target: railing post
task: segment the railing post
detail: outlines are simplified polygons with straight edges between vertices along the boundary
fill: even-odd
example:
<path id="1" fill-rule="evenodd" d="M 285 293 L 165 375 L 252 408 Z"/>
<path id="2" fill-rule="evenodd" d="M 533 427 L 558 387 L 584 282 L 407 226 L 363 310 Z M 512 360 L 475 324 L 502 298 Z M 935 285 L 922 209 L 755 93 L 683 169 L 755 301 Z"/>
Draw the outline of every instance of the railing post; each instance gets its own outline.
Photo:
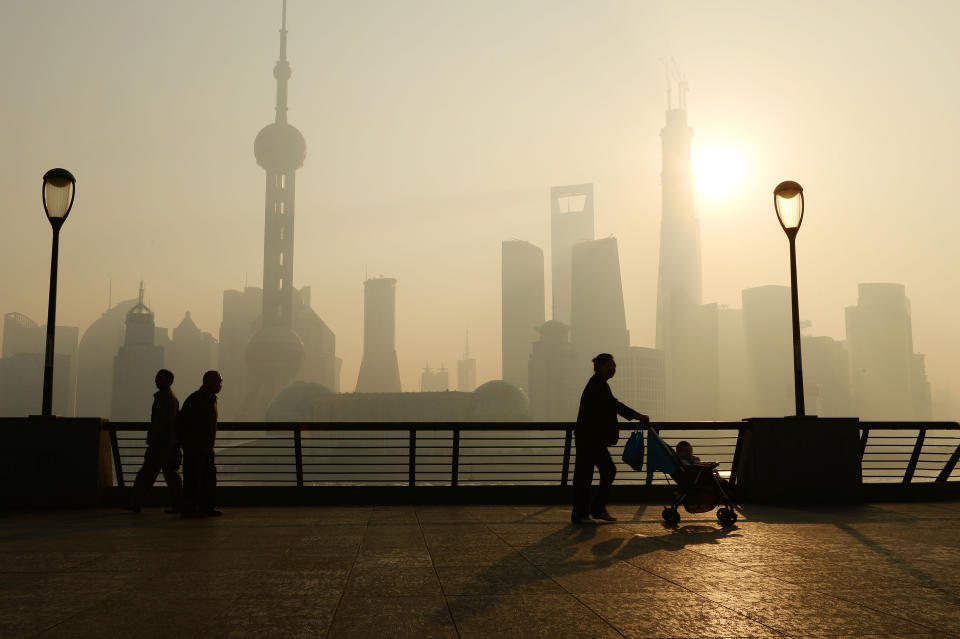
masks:
<path id="1" fill-rule="evenodd" d="M 573 429 L 567 428 L 565 436 L 564 453 L 563 457 L 561 477 L 561 486 L 565 488 L 568 484 L 570 462 L 572 443 Z"/>
<path id="2" fill-rule="evenodd" d="M 294 428 L 294 440 L 296 464 L 296 484 L 299 488 L 304 486 L 303 472 L 302 444 L 301 429 L 300 424 Z"/>
<path id="3" fill-rule="evenodd" d="M 125 486 L 122 467 L 122 462 L 120 454 L 118 440 L 116 430 L 110 428 L 109 434 L 116 476 L 117 486 L 121 488 Z"/>
<path id="4" fill-rule="evenodd" d="M 455 487 L 458 485 L 459 465 L 460 433 L 460 429 L 454 429 L 453 432 L 452 453 L 451 468 L 451 486 Z"/>
<path id="5" fill-rule="evenodd" d="M 936 482 L 944 482 L 948 481 L 954 470 L 960 460 L 960 445 L 959 443 L 956 449 L 948 460 L 944 467 L 941 471 L 937 478 Z"/>
<path id="6" fill-rule="evenodd" d="M 869 434 L 869 427 L 863 426 L 861 431 L 860 448 L 860 460 L 862 464 L 865 453 L 865 450 L 868 442 Z"/>
<path id="7" fill-rule="evenodd" d="M 910 459 L 903 478 L 902 483 L 907 484 L 911 483 L 919 458 L 923 445 L 925 437 L 926 428 L 924 427 L 919 430 L 913 452 Z"/>
<path id="8" fill-rule="evenodd" d="M 416 476 L 416 429 L 412 427 L 409 431 L 409 442 L 408 465 L 408 484 L 411 488 L 415 486 Z"/>

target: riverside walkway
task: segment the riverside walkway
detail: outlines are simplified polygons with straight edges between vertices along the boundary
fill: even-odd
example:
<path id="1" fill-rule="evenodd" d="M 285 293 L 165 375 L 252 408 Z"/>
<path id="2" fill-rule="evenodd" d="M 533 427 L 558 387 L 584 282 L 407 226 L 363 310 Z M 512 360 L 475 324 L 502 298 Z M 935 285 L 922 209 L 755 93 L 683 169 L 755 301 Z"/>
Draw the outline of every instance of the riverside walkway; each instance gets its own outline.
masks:
<path id="1" fill-rule="evenodd" d="M 184 521 L 148 507 L 141 515 L 110 509 L 0 514 L 0 637 L 415 637 L 576 638 L 657 637 L 960 637 L 960 501 L 798 509 L 748 506 L 736 526 L 721 530 L 712 514 L 685 516 L 676 530 L 660 524 L 660 505 L 611 506 L 617 523 L 577 528 L 568 525 L 568 507 L 496 506 L 228 508 L 222 518 Z"/>

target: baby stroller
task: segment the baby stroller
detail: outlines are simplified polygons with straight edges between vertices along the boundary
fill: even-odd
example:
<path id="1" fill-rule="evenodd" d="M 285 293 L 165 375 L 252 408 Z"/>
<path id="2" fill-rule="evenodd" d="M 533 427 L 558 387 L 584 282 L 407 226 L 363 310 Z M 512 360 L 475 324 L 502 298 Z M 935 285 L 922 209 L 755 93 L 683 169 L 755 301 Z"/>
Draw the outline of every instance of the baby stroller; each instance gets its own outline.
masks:
<path id="1" fill-rule="evenodd" d="M 716 514 L 719 524 L 724 527 L 732 526 L 737 520 L 734 501 L 731 496 L 729 484 L 721 478 L 717 470 L 718 462 L 701 463 L 692 465 L 684 465 L 674 449 L 665 443 L 656 431 L 651 428 L 648 432 L 648 473 L 660 469 L 678 485 L 673 503 L 664 509 L 662 515 L 664 521 L 671 526 L 675 526 L 680 520 L 678 506 L 682 503 L 687 512 L 696 513 L 708 512 L 721 505 Z"/>

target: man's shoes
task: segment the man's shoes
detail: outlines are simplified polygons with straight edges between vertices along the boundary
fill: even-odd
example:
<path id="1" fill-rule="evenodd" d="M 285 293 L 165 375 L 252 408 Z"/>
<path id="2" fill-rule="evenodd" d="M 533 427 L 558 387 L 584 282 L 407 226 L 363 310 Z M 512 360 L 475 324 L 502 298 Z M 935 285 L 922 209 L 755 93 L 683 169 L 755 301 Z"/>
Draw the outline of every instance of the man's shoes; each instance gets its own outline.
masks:
<path id="1" fill-rule="evenodd" d="M 204 516 L 199 513 L 195 511 L 184 511 L 180 513 L 180 519 L 194 519 L 201 518 Z"/>
<path id="2" fill-rule="evenodd" d="M 223 512 L 215 508 L 213 509 L 201 511 L 204 516 L 211 517 L 217 517 L 222 516 Z"/>
<path id="3" fill-rule="evenodd" d="M 122 507 L 123 509 L 128 510 L 135 513 L 140 513 L 141 511 L 141 507 L 137 505 L 125 504 Z"/>
<path id="4" fill-rule="evenodd" d="M 613 516 L 607 511 L 604 511 L 601 513 L 592 514 L 592 517 L 595 519 L 601 520 L 609 522 L 613 522 L 617 521 L 617 518 Z"/>
<path id="5" fill-rule="evenodd" d="M 166 508 L 162 511 L 166 514 L 178 514 L 181 512 L 179 508 L 170 507 Z"/>
<path id="6" fill-rule="evenodd" d="M 597 525 L 595 521 L 589 517 L 583 517 L 581 518 L 571 518 L 571 523 L 575 525 Z"/>

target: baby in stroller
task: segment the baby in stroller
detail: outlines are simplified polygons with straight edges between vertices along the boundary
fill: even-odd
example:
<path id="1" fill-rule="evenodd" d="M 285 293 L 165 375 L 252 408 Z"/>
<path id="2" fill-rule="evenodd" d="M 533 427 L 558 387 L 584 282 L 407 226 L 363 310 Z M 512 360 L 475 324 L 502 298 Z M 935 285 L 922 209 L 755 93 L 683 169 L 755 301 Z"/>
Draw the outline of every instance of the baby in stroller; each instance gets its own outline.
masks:
<path id="1" fill-rule="evenodd" d="M 701 462 L 699 458 L 693 454 L 693 447 L 688 441 L 682 441 L 677 444 L 676 450 L 671 449 L 651 428 L 650 447 L 658 446 L 673 459 L 672 470 L 668 466 L 664 470 L 677 484 L 676 496 L 672 504 L 664 509 L 662 516 L 667 525 L 675 526 L 680 520 L 678 506 L 682 504 L 687 512 L 694 513 L 708 512 L 721 505 L 716 514 L 719 523 L 726 528 L 738 520 L 730 483 L 721 477 L 717 471 L 720 462 Z"/>

